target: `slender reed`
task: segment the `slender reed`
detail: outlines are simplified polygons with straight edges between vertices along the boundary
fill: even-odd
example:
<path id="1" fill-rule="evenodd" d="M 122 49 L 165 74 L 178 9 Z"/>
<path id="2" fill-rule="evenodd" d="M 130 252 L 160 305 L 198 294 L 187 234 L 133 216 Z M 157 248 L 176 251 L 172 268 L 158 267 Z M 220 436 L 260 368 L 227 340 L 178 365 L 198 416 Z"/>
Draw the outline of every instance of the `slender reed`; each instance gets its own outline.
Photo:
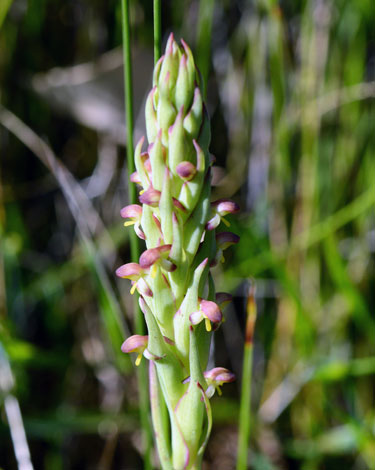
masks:
<path id="1" fill-rule="evenodd" d="M 134 170 L 134 165 L 133 154 L 134 150 L 133 139 L 133 101 L 132 70 L 130 40 L 130 27 L 129 0 L 122 0 L 122 21 L 123 43 L 124 65 L 125 106 L 127 134 L 127 156 L 129 199 L 130 204 L 134 203 L 136 199 L 136 190 L 134 185 L 130 184 L 130 175 Z M 149 421 L 149 404 L 147 394 L 147 368 L 143 363 L 137 373 L 140 408 L 140 416 L 143 433 L 144 455 L 144 468 L 148 470 L 152 468 L 151 458 L 152 442 L 152 433 Z M 145 329 L 143 317 L 135 299 L 134 303 L 135 329 L 138 334 L 143 334 Z M 138 259 L 140 251 L 139 246 L 139 240 L 133 231 L 130 235 L 131 259 L 134 260 Z"/>
<path id="2" fill-rule="evenodd" d="M 242 377 L 241 396 L 239 419 L 239 426 L 238 449 L 236 470 L 246 470 L 248 467 L 248 447 L 250 434 L 251 406 L 251 393 L 252 373 L 253 351 L 253 340 L 257 311 L 255 297 L 255 286 L 251 284 L 247 304 L 247 313 L 244 351 Z"/>
<path id="3" fill-rule="evenodd" d="M 159 59 L 161 55 L 161 0 L 154 0 L 154 10 L 153 8 L 154 16 L 154 63 L 156 64 Z"/>

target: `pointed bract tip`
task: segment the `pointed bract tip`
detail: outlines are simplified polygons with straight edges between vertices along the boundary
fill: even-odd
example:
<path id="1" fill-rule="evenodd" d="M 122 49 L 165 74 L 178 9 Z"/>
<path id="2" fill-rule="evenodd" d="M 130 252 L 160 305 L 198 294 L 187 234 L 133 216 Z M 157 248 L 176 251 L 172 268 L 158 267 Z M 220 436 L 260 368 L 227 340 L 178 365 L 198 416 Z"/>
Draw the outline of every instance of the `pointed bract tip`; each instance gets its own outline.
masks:
<path id="1" fill-rule="evenodd" d="M 166 46 L 166 54 L 172 54 L 173 52 L 173 48 L 174 36 L 173 32 L 171 32 L 168 38 L 168 40 Z"/>
<path id="2" fill-rule="evenodd" d="M 182 45 L 184 49 L 187 54 L 187 56 L 191 55 L 191 50 L 190 48 L 184 40 L 184 39 L 180 38 L 182 39 L 180 40 Z"/>
<path id="3" fill-rule="evenodd" d="M 140 151 L 143 145 L 145 138 L 143 135 L 139 140 L 136 145 L 136 147 L 135 151 L 139 150 Z"/>

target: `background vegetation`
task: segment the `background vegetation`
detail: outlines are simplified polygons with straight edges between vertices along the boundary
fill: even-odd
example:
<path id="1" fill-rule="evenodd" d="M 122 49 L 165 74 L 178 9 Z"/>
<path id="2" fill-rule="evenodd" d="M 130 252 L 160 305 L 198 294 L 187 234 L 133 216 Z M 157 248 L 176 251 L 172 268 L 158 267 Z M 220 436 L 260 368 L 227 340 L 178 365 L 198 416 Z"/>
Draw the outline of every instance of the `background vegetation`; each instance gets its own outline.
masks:
<path id="1" fill-rule="evenodd" d="M 212 121 L 211 151 L 216 158 L 214 198 L 230 197 L 241 203 L 241 216 L 231 219 L 232 230 L 241 236 L 241 243 L 226 254 L 226 263 L 216 270 L 217 289 L 233 292 L 234 301 L 216 338 L 215 362 L 236 372 L 238 381 L 225 387 L 223 397 L 213 399 L 215 427 L 206 453 L 206 469 L 227 470 L 235 467 L 246 302 L 249 278 L 255 279 L 257 310 L 253 372 L 250 467 L 257 470 L 280 469 L 375 469 L 375 212 L 375 110 L 375 64 L 374 7 L 372 0 L 281 0 L 173 1 L 162 1 L 162 29 L 164 41 L 170 30 L 193 46 L 203 77 L 207 77 L 207 105 Z M 121 6 L 118 0 L 1 0 L 0 13 L 0 468 L 17 469 L 11 433 L 18 438 L 20 468 L 28 469 L 22 433 L 23 422 L 35 469 L 143 469 L 137 383 L 132 362 L 119 351 L 122 341 L 134 328 L 132 304 L 126 280 L 117 284 L 114 269 L 129 259 L 129 231 L 123 228 L 118 211 L 127 203 L 121 38 Z M 143 103 L 151 82 L 153 59 L 152 1 L 130 1 L 131 9 L 136 140 L 144 133 Z"/>

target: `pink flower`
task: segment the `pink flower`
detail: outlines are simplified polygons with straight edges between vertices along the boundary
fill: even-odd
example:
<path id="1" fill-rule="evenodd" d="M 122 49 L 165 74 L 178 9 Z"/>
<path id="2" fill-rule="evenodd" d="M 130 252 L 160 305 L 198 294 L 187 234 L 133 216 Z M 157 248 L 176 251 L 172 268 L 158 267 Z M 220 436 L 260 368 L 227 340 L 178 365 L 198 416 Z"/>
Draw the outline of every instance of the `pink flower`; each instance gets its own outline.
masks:
<path id="1" fill-rule="evenodd" d="M 219 261 L 224 262 L 225 260 L 222 252 L 230 246 L 239 242 L 240 238 L 239 236 L 231 232 L 221 232 L 216 235 L 217 252 L 214 259 L 211 263 L 211 267 L 216 266 Z"/>
<path id="2" fill-rule="evenodd" d="M 159 203 L 161 195 L 161 192 L 151 187 L 139 195 L 139 201 L 143 204 L 149 205 L 152 207 L 157 207 Z"/>
<path id="3" fill-rule="evenodd" d="M 222 393 L 220 387 L 225 383 L 229 383 L 235 381 L 235 375 L 227 369 L 222 367 L 217 367 L 203 373 L 206 380 L 208 387 L 205 392 L 207 397 L 211 398 L 214 394 L 216 390 L 220 396 Z"/>
<path id="4" fill-rule="evenodd" d="M 134 229 L 139 238 L 145 240 L 146 238 L 144 233 L 140 227 L 140 225 L 142 214 L 142 207 L 136 204 L 132 204 L 124 207 L 121 211 L 121 217 L 125 218 L 129 218 L 130 220 L 124 223 L 124 226 L 134 225 Z"/>
<path id="5" fill-rule="evenodd" d="M 139 265 L 144 269 L 148 269 L 152 266 L 151 272 L 151 276 L 155 278 L 157 267 L 162 267 L 165 271 L 171 272 L 176 269 L 176 265 L 167 259 L 171 249 L 171 244 L 168 245 L 162 245 L 158 247 L 149 249 L 143 252 L 139 260 Z"/>
<path id="6" fill-rule="evenodd" d="M 239 206 L 235 202 L 225 199 L 221 199 L 211 203 L 211 207 L 212 209 L 213 215 L 206 225 L 206 230 L 212 230 L 216 228 L 222 220 L 229 228 L 230 224 L 224 217 L 225 215 L 230 214 L 237 213 L 239 210 Z"/>
<path id="7" fill-rule="evenodd" d="M 212 329 L 211 322 L 213 323 L 216 329 L 222 320 L 222 314 L 217 304 L 214 302 L 202 299 L 199 303 L 199 310 L 191 314 L 189 318 L 190 322 L 195 326 L 203 320 L 205 321 L 206 330 L 209 331 Z"/>
<path id="8" fill-rule="evenodd" d="M 124 342 L 121 347 L 122 352 L 126 353 L 130 353 L 137 352 L 138 354 L 135 364 L 137 366 L 140 364 L 142 356 L 147 347 L 148 343 L 148 336 L 137 335 L 133 335 Z"/>
<path id="9" fill-rule="evenodd" d="M 140 294 L 143 295 L 152 297 L 153 293 L 152 291 L 144 279 L 144 277 L 147 273 L 139 264 L 135 263 L 128 263 L 123 265 L 116 270 L 116 275 L 121 278 L 131 279 L 132 283 L 132 287 L 130 291 L 131 294 L 134 294 L 136 288 Z"/>

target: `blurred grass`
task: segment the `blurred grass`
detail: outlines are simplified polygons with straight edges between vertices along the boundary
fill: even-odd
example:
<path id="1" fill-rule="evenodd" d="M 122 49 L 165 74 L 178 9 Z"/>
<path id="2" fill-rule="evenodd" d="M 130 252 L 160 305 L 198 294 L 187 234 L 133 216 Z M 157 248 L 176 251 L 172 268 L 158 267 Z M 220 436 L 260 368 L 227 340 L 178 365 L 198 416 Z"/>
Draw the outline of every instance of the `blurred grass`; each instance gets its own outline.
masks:
<path id="1" fill-rule="evenodd" d="M 245 324 L 245 303 L 247 279 L 256 279 L 258 316 L 255 329 L 249 469 L 374 469 L 375 305 L 375 185 L 375 96 L 373 2 L 306 0 L 299 2 L 270 0 L 201 2 L 180 0 L 161 3 L 163 43 L 170 30 L 193 45 L 203 77 L 207 77 L 207 104 L 212 124 L 211 150 L 220 169 L 214 197 L 233 197 L 241 204 L 242 214 L 231 218 L 231 230 L 241 235 L 241 243 L 226 254 L 226 263 L 215 272 L 218 291 L 231 289 L 235 305 L 225 313 L 227 320 L 217 335 L 215 364 L 233 369 L 240 376 Z M 75 113 L 65 114 L 50 100 L 32 90 L 31 80 L 35 73 L 88 61 L 121 44 L 120 2 L 50 1 L 28 2 L 15 0 L 4 17 L 8 2 L 1 3 L 0 30 L 0 97 L 2 105 L 52 148 L 65 173 L 51 185 L 54 166 L 44 167 L 24 145 L 25 131 L 19 141 L 0 124 L 0 243 L 0 340 L 8 354 L 15 381 L 13 392 L 19 399 L 35 468 L 86 468 L 100 463 L 101 468 L 142 468 L 142 447 L 138 431 L 138 391 L 130 361 L 118 349 L 128 330 L 135 331 L 134 314 L 126 283 L 117 284 L 112 271 L 131 256 L 127 231 L 120 228 L 119 209 L 127 203 L 123 148 L 115 145 L 116 159 L 104 155 L 108 173 L 98 173 L 99 149 L 106 136 L 80 122 L 82 107 L 90 97 L 90 81 L 76 96 L 73 85 L 68 89 Z M 214 426 L 206 457 L 207 467 L 226 470 L 235 466 L 241 376 L 237 382 L 223 388 L 224 397 L 212 399 Z M 134 46 L 153 51 L 153 25 L 152 2 L 132 0 L 129 4 Z M 16 468 L 9 430 L 3 413 L 0 422 L 0 467 Z M 114 78 L 101 78 L 101 89 L 109 104 Z M 134 109 L 136 138 L 143 132 L 139 109 Z M 103 191 L 91 196 L 87 188 L 100 186 L 101 178 L 107 181 Z M 135 83 L 144 79 L 142 67 L 133 71 Z M 63 75 L 55 69 L 57 83 Z"/>

